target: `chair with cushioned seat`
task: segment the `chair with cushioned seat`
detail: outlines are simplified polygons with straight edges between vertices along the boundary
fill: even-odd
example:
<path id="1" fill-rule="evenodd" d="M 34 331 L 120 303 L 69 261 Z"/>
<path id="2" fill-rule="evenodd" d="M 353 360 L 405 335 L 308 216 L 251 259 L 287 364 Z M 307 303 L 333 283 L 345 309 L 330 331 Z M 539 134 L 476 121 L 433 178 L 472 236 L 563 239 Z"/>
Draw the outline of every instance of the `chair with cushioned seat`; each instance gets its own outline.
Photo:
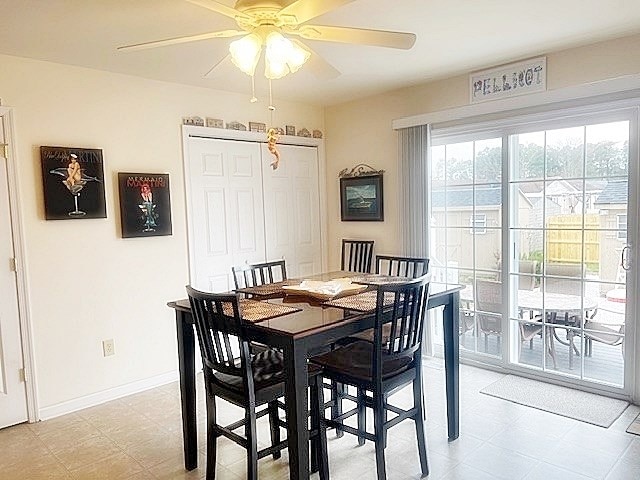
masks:
<path id="1" fill-rule="evenodd" d="M 224 436 L 247 449 L 247 480 L 257 480 L 257 460 L 272 454 L 274 459 L 280 458 L 280 451 L 287 447 L 287 442 L 280 439 L 280 428 L 287 425 L 279 418 L 279 409 L 282 405 L 278 399 L 284 395 L 284 373 L 282 352 L 268 348 L 252 355 L 245 333 L 244 322 L 241 318 L 238 296 L 234 294 L 217 294 L 202 292 L 186 286 L 194 319 L 202 357 L 206 397 L 207 421 L 207 457 L 206 480 L 215 479 L 217 437 Z M 245 409 L 244 419 L 226 426 L 218 425 L 216 418 L 216 396 Z M 256 420 L 267 414 L 269 415 L 271 438 L 271 446 L 257 451 Z M 312 405 L 317 405 L 318 392 L 321 388 L 319 368 L 309 365 L 309 371 Z M 311 455 L 314 471 L 318 463 L 318 430 L 320 411 L 312 408 L 312 427 L 316 428 L 312 434 L 315 445 Z M 233 432 L 244 426 L 244 437 Z M 259 413 L 256 407 L 268 405 Z M 320 478 L 326 478 L 324 470 Z"/>
<path id="2" fill-rule="evenodd" d="M 375 270 L 376 274 L 412 278 L 417 278 L 428 273 L 429 258 L 410 257 L 383 255 L 376 255 Z"/>
<path id="3" fill-rule="evenodd" d="M 312 357 L 310 361 L 323 367 L 323 377 L 340 384 L 356 386 L 358 393 L 358 407 L 335 418 L 320 420 L 326 426 L 339 428 L 362 439 L 375 442 L 377 473 L 378 480 L 386 479 L 386 467 L 384 453 L 388 429 L 408 418 L 415 422 L 422 475 L 429 474 L 423 416 L 422 373 L 422 339 L 430 276 L 426 275 L 405 283 L 385 284 L 377 287 L 377 304 L 375 314 L 374 342 L 360 340 L 324 354 Z M 412 384 L 414 404 L 408 411 L 388 403 L 388 397 L 408 384 Z M 374 434 L 366 432 L 366 407 L 372 408 L 374 413 Z M 343 423 L 345 418 L 358 414 L 357 429 Z M 383 337 L 383 326 L 390 323 L 389 336 L 385 343 Z M 326 453 L 321 445 L 319 455 L 321 462 L 326 462 Z M 388 295 L 394 299 L 385 306 L 385 299 Z M 393 413 L 394 417 L 387 421 L 387 412 Z"/>
<path id="4" fill-rule="evenodd" d="M 235 287 L 235 289 L 258 286 L 287 280 L 286 264 L 284 259 L 280 260 L 254 264 L 249 264 L 236 267 L 232 267 L 232 271 Z"/>
<path id="5" fill-rule="evenodd" d="M 341 270 L 346 271 L 362 273 L 370 273 L 372 264 L 374 241 L 372 240 L 352 240 L 342 239 L 341 258 Z"/>

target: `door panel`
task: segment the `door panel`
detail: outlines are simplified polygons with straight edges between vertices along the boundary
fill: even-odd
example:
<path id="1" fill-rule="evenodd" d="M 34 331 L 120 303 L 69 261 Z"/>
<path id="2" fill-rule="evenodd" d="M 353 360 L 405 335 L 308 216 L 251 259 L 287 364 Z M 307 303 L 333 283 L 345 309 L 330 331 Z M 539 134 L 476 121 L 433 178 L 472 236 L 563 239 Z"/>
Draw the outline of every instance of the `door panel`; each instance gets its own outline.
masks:
<path id="1" fill-rule="evenodd" d="M 234 286 L 230 267 L 246 263 L 262 262 L 265 257 L 263 207 L 261 192 L 262 188 L 260 148 L 257 144 L 214 139 L 190 138 L 189 143 L 188 176 L 190 209 L 189 230 L 190 235 L 192 282 L 196 288 L 214 291 L 230 291 Z"/>
<path id="2" fill-rule="evenodd" d="M 282 160 L 278 169 L 272 170 L 266 160 L 270 155 L 265 145 L 261 148 L 264 159 L 262 163 L 264 183 L 266 246 L 268 261 L 282 258 L 286 259 L 288 275 L 292 277 L 308 276 L 321 271 L 321 251 L 319 209 L 318 165 L 317 148 L 285 145 L 279 146 Z"/>
<path id="3" fill-rule="evenodd" d="M 17 295 L 17 288 L 15 272 L 10 267 L 10 259 L 14 259 L 14 254 L 8 190 L 7 165 L 7 160 L 4 156 L 4 150 L 0 147 L 0 299 L 0 428 L 27 421 L 27 409 L 25 385 L 20 374 L 23 364 Z M 0 144 L 4 143 L 2 122 L 0 117 Z"/>

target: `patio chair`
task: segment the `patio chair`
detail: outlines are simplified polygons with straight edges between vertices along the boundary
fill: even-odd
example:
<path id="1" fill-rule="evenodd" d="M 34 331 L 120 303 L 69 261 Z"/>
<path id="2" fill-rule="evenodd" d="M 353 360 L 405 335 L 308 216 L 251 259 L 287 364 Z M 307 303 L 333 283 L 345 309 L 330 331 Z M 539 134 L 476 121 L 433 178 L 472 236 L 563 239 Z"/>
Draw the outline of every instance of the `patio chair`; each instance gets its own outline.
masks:
<path id="1" fill-rule="evenodd" d="M 500 349 L 500 341 L 502 333 L 502 321 L 501 308 L 503 303 L 502 298 L 502 283 L 490 280 L 476 280 L 476 286 L 474 290 L 477 320 L 477 325 L 479 330 L 485 337 L 485 352 L 488 352 L 488 335 L 496 335 L 498 350 Z M 532 316 L 529 322 L 519 322 L 520 341 L 529 341 L 531 349 L 533 339 L 542 332 L 542 324 Z M 555 355 L 551 354 L 555 363 Z"/>
<path id="2" fill-rule="evenodd" d="M 537 262 L 532 260 L 519 260 L 519 278 L 518 289 L 523 290 L 534 290 L 536 287 L 536 276 L 535 278 Z"/>
<path id="3" fill-rule="evenodd" d="M 550 263 L 545 265 L 545 291 L 549 293 L 556 293 L 565 295 L 584 296 L 585 290 L 585 285 L 583 281 L 586 274 L 586 265 L 582 264 L 572 264 Z M 561 329 L 566 331 L 566 341 L 561 339 L 558 335 L 557 328 L 551 327 L 554 338 L 561 344 L 569 347 L 569 364 L 570 370 L 573 366 L 573 354 L 579 355 L 580 353 L 573 340 L 575 335 L 575 331 L 568 327 L 580 327 L 584 320 L 592 319 L 598 311 L 596 309 L 585 312 L 585 317 L 583 320 L 582 315 L 570 315 L 566 313 L 560 318 L 554 313 L 549 316 L 546 323 L 562 325 L 566 327 Z"/>
<path id="4" fill-rule="evenodd" d="M 615 327 L 588 320 L 585 323 L 585 329 L 584 333 L 585 337 L 585 355 L 592 356 L 593 341 L 599 342 L 611 346 L 621 346 L 622 354 L 624 357 L 624 342 L 625 324 Z"/>

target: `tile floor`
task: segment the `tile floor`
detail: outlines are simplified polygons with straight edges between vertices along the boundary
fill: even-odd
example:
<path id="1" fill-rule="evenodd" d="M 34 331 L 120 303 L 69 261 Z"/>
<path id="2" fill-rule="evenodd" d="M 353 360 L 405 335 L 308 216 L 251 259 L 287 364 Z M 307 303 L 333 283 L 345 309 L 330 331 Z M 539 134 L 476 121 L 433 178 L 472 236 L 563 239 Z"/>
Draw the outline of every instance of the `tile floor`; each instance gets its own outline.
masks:
<path id="1" fill-rule="evenodd" d="M 640 407 L 630 406 L 608 430 L 480 394 L 479 390 L 500 378 L 501 374 L 461 365 L 461 437 L 450 445 L 446 438 L 444 375 L 440 360 L 426 361 L 430 480 L 492 479 L 519 480 L 640 479 L 640 437 L 625 433 L 625 429 L 640 411 Z M 191 473 L 183 470 L 179 397 L 178 385 L 174 383 L 51 420 L 30 425 L 26 424 L 0 430 L 0 480 L 39 479 L 123 479 L 136 480 L 159 479 L 199 479 L 204 477 L 205 450 L 204 407 L 201 385 L 199 390 L 201 467 Z M 332 480 L 376 479 L 373 444 L 358 447 L 355 438 L 349 435 L 337 440 L 329 431 L 329 461 Z M 389 480 L 403 480 L 420 478 L 413 424 L 408 421 L 391 429 L 386 455 Z M 244 450 L 227 440 L 220 439 L 217 480 L 240 480 L 245 478 Z M 278 462 L 267 457 L 259 462 L 260 479 L 288 479 L 287 453 Z M 221 420 L 236 420 L 239 410 L 221 403 Z M 264 416 L 259 426 L 259 437 L 268 443 L 268 425 Z M 409 405 L 410 391 L 402 391 L 395 398 L 398 405 Z"/>

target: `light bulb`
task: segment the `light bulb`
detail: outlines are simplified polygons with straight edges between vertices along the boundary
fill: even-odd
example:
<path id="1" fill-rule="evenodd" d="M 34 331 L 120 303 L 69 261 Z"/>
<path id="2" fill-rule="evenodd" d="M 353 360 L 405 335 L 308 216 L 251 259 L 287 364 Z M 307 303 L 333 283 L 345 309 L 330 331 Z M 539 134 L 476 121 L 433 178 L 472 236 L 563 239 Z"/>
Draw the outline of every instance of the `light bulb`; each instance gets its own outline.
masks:
<path id="1" fill-rule="evenodd" d="M 268 34 L 266 41 L 265 64 L 265 76 L 270 79 L 275 79 L 282 78 L 290 72 L 295 72 L 306 62 L 310 55 L 308 51 L 295 44 L 288 39 L 284 37 L 279 33 L 274 31 Z"/>
<path id="2" fill-rule="evenodd" d="M 253 77 L 260 55 L 262 46 L 262 42 L 259 36 L 255 34 L 250 34 L 242 38 L 231 43 L 229 49 L 232 61 L 240 70 Z"/>

